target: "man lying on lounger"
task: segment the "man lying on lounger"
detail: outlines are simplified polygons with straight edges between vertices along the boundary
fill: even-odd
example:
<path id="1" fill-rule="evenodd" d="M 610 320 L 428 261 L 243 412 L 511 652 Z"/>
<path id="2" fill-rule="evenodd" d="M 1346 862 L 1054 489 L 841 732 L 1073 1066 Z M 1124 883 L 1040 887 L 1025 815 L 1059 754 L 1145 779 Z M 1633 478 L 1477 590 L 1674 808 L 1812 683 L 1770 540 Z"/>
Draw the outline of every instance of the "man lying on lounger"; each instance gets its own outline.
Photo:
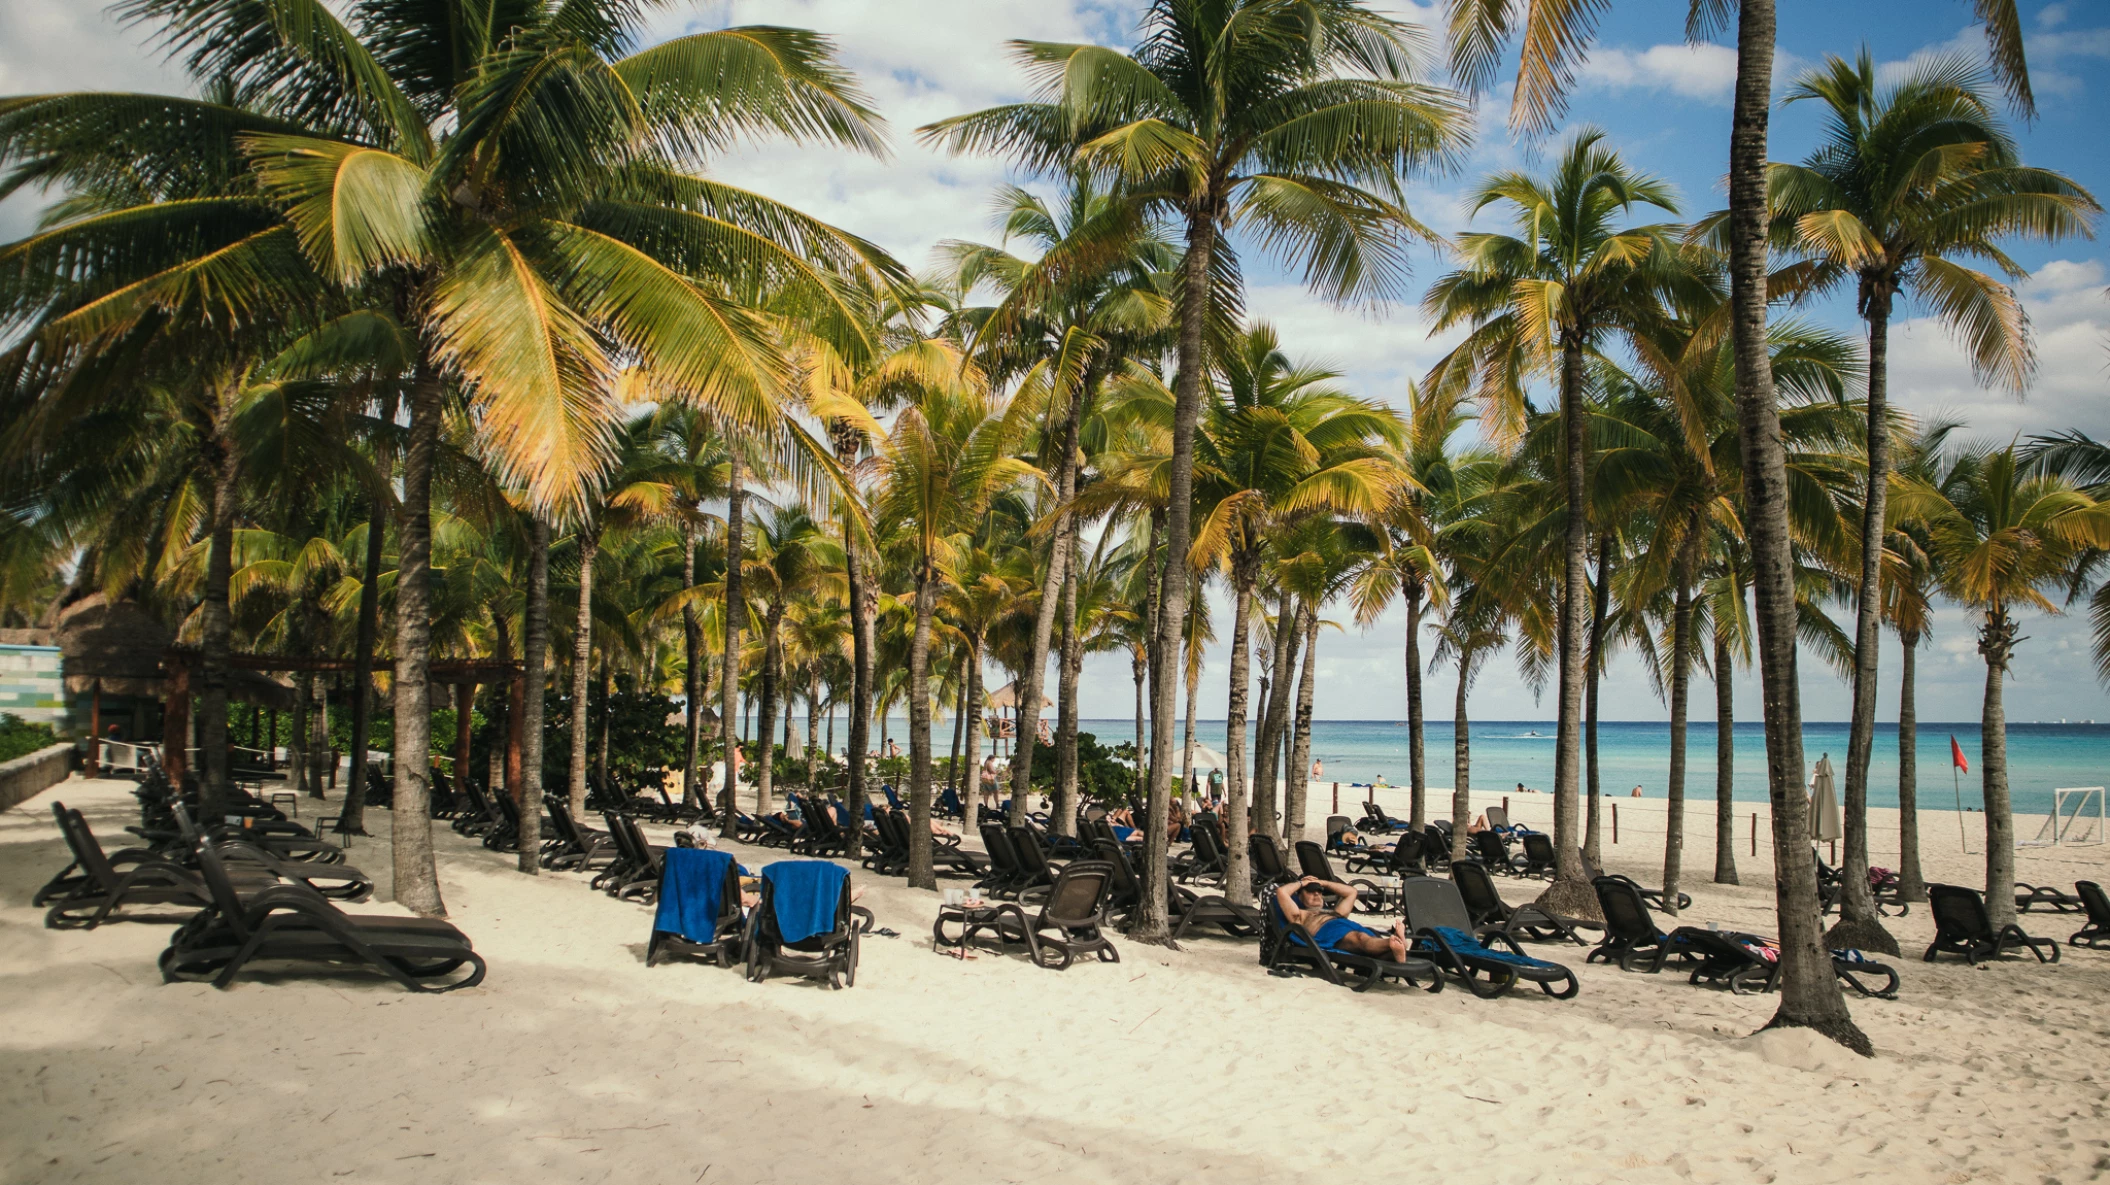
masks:
<path id="1" fill-rule="evenodd" d="M 1306 876 L 1296 883 L 1276 888 L 1276 902 L 1289 923 L 1303 932 L 1317 948 L 1395 961 L 1403 961 L 1408 949 L 1404 922 L 1397 923 L 1389 933 L 1381 933 L 1357 923 L 1349 917 L 1358 893 L 1353 887 Z M 1331 910 L 1324 903 L 1328 893 L 1336 898 Z"/>

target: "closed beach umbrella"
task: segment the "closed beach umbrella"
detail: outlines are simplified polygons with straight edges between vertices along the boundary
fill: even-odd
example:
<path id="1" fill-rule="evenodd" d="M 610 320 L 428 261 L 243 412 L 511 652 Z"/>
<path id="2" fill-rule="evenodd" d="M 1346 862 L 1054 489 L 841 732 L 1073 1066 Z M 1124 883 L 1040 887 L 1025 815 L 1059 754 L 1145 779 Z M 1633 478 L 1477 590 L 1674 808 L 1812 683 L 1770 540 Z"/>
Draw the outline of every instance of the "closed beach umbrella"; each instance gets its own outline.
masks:
<path id="1" fill-rule="evenodd" d="M 1836 841 L 1843 835 L 1843 825 L 1836 795 L 1834 770 L 1827 753 L 1818 762 L 1813 773 L 1810 823 L 1812 839 L 1819 841 Z"/>

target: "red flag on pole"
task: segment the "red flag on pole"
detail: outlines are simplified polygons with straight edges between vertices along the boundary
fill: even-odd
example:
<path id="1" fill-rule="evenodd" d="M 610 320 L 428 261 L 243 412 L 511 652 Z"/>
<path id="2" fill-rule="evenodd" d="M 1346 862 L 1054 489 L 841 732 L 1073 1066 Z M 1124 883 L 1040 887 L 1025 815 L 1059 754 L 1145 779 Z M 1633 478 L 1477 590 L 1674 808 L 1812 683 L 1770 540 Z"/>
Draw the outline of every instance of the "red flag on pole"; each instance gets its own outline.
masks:
<path id="1" fill-rule="evenodd" d="M 1951 735 L 1952 761 L 1953 765 L 1964 772 L 1969 772 L 1969 764 L 1955 737 Z"/>

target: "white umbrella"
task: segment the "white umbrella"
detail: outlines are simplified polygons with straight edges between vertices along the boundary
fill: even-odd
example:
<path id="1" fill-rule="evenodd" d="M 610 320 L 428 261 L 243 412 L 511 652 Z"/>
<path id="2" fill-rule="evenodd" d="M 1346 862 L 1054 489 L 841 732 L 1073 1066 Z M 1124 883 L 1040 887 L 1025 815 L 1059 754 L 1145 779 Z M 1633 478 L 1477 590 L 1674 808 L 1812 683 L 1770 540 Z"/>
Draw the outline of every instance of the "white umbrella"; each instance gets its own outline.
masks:
<path id="1" fill-rule="evenodd" d="M 1197 742 L 1194 748 L 1193 762 L 1195 770 L 1212 769 L 1222 770 L 1227 768 L 1229 762 L 1222 754 L 1207 746 Z"/>
<path id="2" fill-rule="evenodd" d="M 1820 758 L 1813 772 L 1810 819 L 1810 832 L 1812 839 L 1819 841 L 1836 841 L 1843 836 L 1843 825 L 1836 795 L 1834 771 L 1827 754 Z"/>

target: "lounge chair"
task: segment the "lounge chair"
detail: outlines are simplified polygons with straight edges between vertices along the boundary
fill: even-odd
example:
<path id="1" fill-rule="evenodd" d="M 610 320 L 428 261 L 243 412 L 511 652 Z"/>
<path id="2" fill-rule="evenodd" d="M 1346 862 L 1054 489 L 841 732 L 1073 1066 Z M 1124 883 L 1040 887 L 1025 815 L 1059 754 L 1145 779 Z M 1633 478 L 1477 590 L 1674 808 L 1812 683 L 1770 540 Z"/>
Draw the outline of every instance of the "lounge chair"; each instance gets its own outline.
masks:
<path id="1" fill-rule="evenodd" d="M 215 842 L 236 841 L 261 850 L 282 861 L 315 864 L 341 864 L 346 856 L 342 848 L 317 838 L 249 826 L 222 824 L 202 829 L 193 821 L 189 808 L 179 802 L 170 802 L 169 819 L 177 826 L 173 845 L 186 853 L 201 840 Z"/>
<path id="2" fill-rule="evenodd" d="M 1012 825 L 1005 828 L 1020 869 L 1020 878 L 1016 884 L 1016 897 L 1023 902 L 1030 893 L 1037 896 L 1051 889 L 1059 875 L 1060 867 L 1049 862 L 1045 849 L 1036 835 L 1026 827 Z"/>
<path id="3" fill-rule="evenodd" d="M 1171 867 L 1174 877 L 1181 881 L 1190 881 L 1206 885 L 1223 886 L 1228 865 L 1221 835 L 1210 825 L 1202 824 L 1189 827 L 1192 844 L 1185 858 L 1173 860 Z"/>
<path id="4" fill-rule="evenodd" d="M 620 856 L 590 882 L 591 886 L 604 891 L 620 900 L 636 900 L 649 905 L 655 901 L 662 870 L 663 850 L 650 844 L 633 819 L 612 810 L 603 814 Z"/>
<path id="5" fill-rule="evenodd" d="M 239 895 L 217 853 L 209 846 L 199 849 L 202 876 L 211 896 L 211 905 L 184 925 L 158 959 L 165 982 L 208 981 L 226 989 L 245 966 L 257 961 L 369 966 L 415 992 L 441 992 L 474 986 L 484 978 L 486 965 L 465 934 L 440 919 L 346 914 L 303 885 L 279 885 L 251 895 Z M 466 976 L 456 977 L 464 966 L 471 968 Z"/>
<path id="6" fill-rule="evenodd" d="M 2074 894 L 2068 894 L 2050 885 L 2040 886 L 2016 882 L 2016 908 L 2023 913 L 2036 908 L 2046 908 L 2059 912 L 2081 912 L 2085 909 L 2082 898 Z"/>
<path id="7" fill-rule="evenodd" d="M 1455 861 L 1451 868 L 1452 880 L 1458 887 L 1474 926 L 1496 930 L 1510 937 L 1539 941 L 1569 941 L 1586 946 L 1590 943 L 1577 931 L 1581 928 L 1602 929 L 1604 924 L 1552 913 L 1532 903 L 1513 907 L 1504 902 L 1486 866 L 1474 860 Z"/>
<path id="8" fill-rule="evenodd" d="M 1346 883 L 1357 890 L 1356 908 L 1359 913 L 1383 913 L 1397 904 L 1382 887 L 1367 879 L 1346 880 L 1335 872 L 1320 845 L 1305 839 L 1295 844 L 1295 851 L 1302 874 L 1335 883 Z"/>
<path id="9" fill-rule="evenodd" d="M 1522 871 L 1523 875 L 1552 880 L 1557 874 L 1557 854 L 1551 837 L 1543 833 L 1534 831 L 1525 831 L 1518 834 L 1524 861 Z"/>
<path id="10" fill-rule="evenodd" d="M 1177 943 L 1192 926 L 1216 925 L 1228 936 L 1241 939 L 1259 937 L 1264 926 L 1259 912 L 1252 907 L 1235 904 L 1222 895 L 1201 896 L 1182 886 L 1168 882 L 1167 916 L 1172 925 L 1172 944 L 1177 950 Z M 1118 842 L 1099 840 L 1097 857 L 1113 865 L 1115 874 L 1107 911 L 1110 917 L 1119 914 L 1131 917 L 1142 901 L 1142 879 L 1135 869 L 1129 852 Z"/>
<path id="11" fill-rule="evenodd" d="M 1423 860 L 1431 872 L 1448 868 L 1452 855 L 1453 830 L 1446 820 L 1434 820 L 1423 829 Z"/>
<path id="12" fill-rule="evenodd" d="M 1650 889 L 1621 874 L 1608 874 L 1597 868 L 1585 858 L 1583 862 L 1585 872 L 1594 880 L 1606 876 L 1625 881 L 1634 887 L 1641 897 L 1658 908 L 1667 908 L 1663 890 Z M 1675 911 L 1680 913 L 1692 907 L 1691 896 L 1681 891 L 1678 895 L 1678 904 Z"/>
<path id="13" fill-rule="evenodd" d="M 2060 947 L 2055 940 L 2032 938 L 2013 923 L 1994 930 L 1982 895 L 1975 890 L 1960 886 L 1929 884 L 1927 888 L 1937 934 L 1922 958 L 1931 963 L 1939 953 L 1961 954 L 1974 966 L 1982 959 L 1997 959 L 2008 950 L 2027 949 L 2041 962 L 2058 962 Z"/>
<path id="14" fill-rule="evenodd" d="M 1379 804 L 1373 800 L 1363 803 L 1364 815 L 1360 823 L 1364 830 L 1375 832 L 1398 832 L 1411 830 L 1411 824 L 1407 821 L 1399 820 L 1388 815 Z"/>
<path id="15" fill-rule="evenodd" d="M 1520 876 L 1526 873 L 1529 862 L 1524 856 L 1511 852 L 1508 840 L 1491 829 L 1470 834 L 1470 847 L 1479 861 L 1492 872 L 1513 876 Z"/>
<path id="16" fill-rule="evenodd" d="M 991 861 L 959 847 L 956 837 L 949 837 L 953 842 L 945 843 L 935 834 L 932 838 L 931 855 L 934 872 L 941 875 L 971 876 L 980 879 L 989 876 Z M 906 812 L 890 810 L 875 813 L 875 826 L 879 827 L 887 847 L 885 861 L 896 874 L 905 874 L 908 866 L 911 822 Z"/>
<path id="17" fill-rule="evenodd" d="M 1540 834 L 1536 830 L 1520 824 L 1511 823 L 1507 815 L 1506 808 L 1491 805 L 1483 812 L 1489 828 L 1506 838 L 1521 841 L 1524 836 L 1531 834 Z"/>
<path id="18" fill-rule="evenodd" d="M 2076 884 L 2076 895 L 2082 902 L 2089 920 L 2089 924 L 2068 939 L 2069 944 L 2077 947 L 2085 946 L 2091 949 L 2103 949 L 2110 941 L 2110 897 L 2096 881 L 2081 881 Z"/>
<path id="19" fill-rule="evenodd" d="M 570 811 L 568 803 L 562 796 L 550 795 L 545 798 L 545 811 L 557 837 L 540 857 L 541 866 L 549 869 L 591 872 L 605 869 L 620 856 L 612 834 L 579 826 Z"/>
<path id="20" fill-rule="evenodd" d="M 1748 933 L 1681 927 L 1670 936 L 1697 960 L 1690 974 L 1690 983 L 1711 983 L 1728 988 L 1734 994 L 1770 992 L 1777 987 L 1780 968 L 1778 947 L 1772 940 Z M 1831 951 L 1835 975 L 1863 997 L 1895 999 L 1899 978 L 1895 969 L 1867 958 L 1860 951 Z M 1870 987 L 1862 978 L 1881 974 L 1887 981 L 1882 987 Z"/>
<path id="21" fill-rule="evenodd" d="M 242 837 L 239 829 L 225 829 L 226 838 L 208 839 L 191 824 L 187 810 L 179 804 L 172 811 L 183 836 L 181 844 L 164 851 L 164 855 L 187 868 L 197 867 L 196 849 L 211 845 L 223 859 L 235 865 L 237 873 L 261 871 L 279 879 L 305 884 L 326 898 L 339 901 L 360 902 L 370 897 L 374 887 L 372 879 L 352 865 L 314 860 L 289 859 L 279 855 L 276 845 L 268 846 L 260 837 L 255 841 Z"/>
<path id="22" fill-rule="evenodd" d="M 1271 891 L 1273 886 L 1297 879 L 1286 867 L 1281 850 L 1274 839 L 1257 831 L 1248 835 L 1249 862 L 1253 887 L 1256 893 Z"/>
<path id="23" fill-rule="evenodd" d="M 860 929 L 853 908 L 849 873 L 830 861 L 796 860 L 773 862 L 762 869 L 760 902 L 749 915 L 742 940 L 746 953 L 747 979 L 760 984 L 775 972 L 826 981 L 832 990 L 855 985 Z"/>
<path id="24" fill-rule="evenodd" d="M 51 902 L 43 923 L 50 929 L 93 929 L 108 921 L 180 922 L 212 903 L 211 891 L 198 872 L 137 849 L 122 850 L 118 855 L 121 864 L 107 856 L 80 812 L 54 802 L 53 811 L 71 853 L 77 874 L 62 872 L 37 893 L 39 900 Z M 280 884 L 274 875 L 260 869 L 243 872 L 240 885 L 244 891 L 260 891 Z M 128 911 L 137 906 L 179 906 L 181 913 L 134 914 Z"/>
<path id="25" fill-rule="evenodd" d="M 745 954 L 741 943 L 746 925 L 741 913 L 740 878 L 737 864 L 729 853 L 706 849 L 677 849 L 663 854 L 662 876 L 655 919 L 646 952 L 645 965 L 650 968 L 658 958 L 678 955 L 715 959 L 721 967 L 730 967 Z"/>
<path id="26" fill-rule="evenodd" d="M 1066 970 L 1078 955 L 1092 953 L 1102 962 L 1119 963 L 1118 951 L 1104 933 L 1107 905 L 1116 873 L 1109 861 L 1075 860 L 1062 868 L 1037 915 L 1029 919 L 1019 905 L 1007 904 L 969 915 L 958 938 L 948 938 L 942 929 L 946 921 L 955 919 L 942 912 L 934 928 L 934 940 L 942 946 L 964 946 L 985 932 L 1001 945 L 1024 944 L 1035 965 L 1054 970 Z"/>
<path id="27" fill-rule="evenodd" d="M 1443 990 L 1443 976 L 1433 963 L 1410 953 L 1404 960 L 1381 959 L 1335 948 L 1318 948 L 1307 934 L 1288 923 L 1271 889 L 1262 914 L 1264 921 L 1260 961 L 1270 974 L 1289 975 L 1301 967 L 1336 985 L 1349 987 L 1362 993 L 1391 978 L 1418 988 L 1426 981 L 1425 990 L 1434 994 Z"/>
<path id="28" fill-rule="evenodd" d="M 1400 892 L 1403 913 L 1415 941 L 1414 952 L 1456 978 L 1478 997 L 1493 998 L 1504 994 L 1520 982 L 1536 983 L 1544 993 L 1557 999 L 1572 999 L 1579 991 L 1579 980 L 1569 967 L 1526 955 L 1513 938 L 1499 931 L 1489 931 L 1487 937 L 1475 934 L 1466 906 L 1455 883 L 1428 877 L 1404 879 Z"/>
<path id="29" fill-rule="evenodd" d="M 1606 919 L 1606 936 L 1586 957 L 1586 962 L 1604 961 L 1617 963 L 1622 970 L 1633 971 L 1638 962 L 1650 973 L 1660 972 L 1667 960 L 1674 956 L 1687 961 L 1700 957 L 1657 927 L 1640 888 L 1631 879 L 1617 876 L 1598 876 L 1592 882 Z"/>

